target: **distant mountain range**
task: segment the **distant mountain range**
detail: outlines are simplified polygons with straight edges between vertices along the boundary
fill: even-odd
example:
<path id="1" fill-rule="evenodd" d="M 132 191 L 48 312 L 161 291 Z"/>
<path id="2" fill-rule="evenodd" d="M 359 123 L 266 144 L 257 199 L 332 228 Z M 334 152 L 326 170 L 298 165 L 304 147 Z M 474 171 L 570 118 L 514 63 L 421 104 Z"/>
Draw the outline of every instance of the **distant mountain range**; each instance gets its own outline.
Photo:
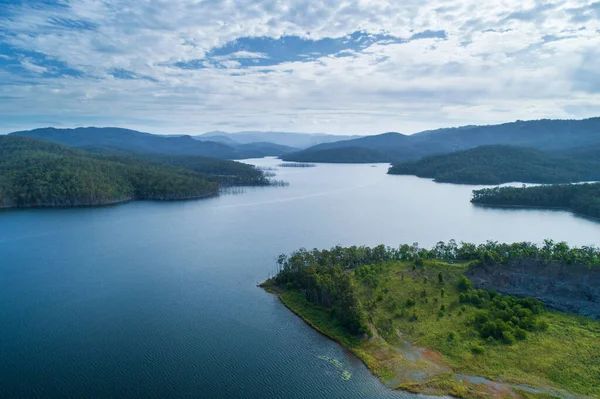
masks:
<path id="1" fill-rule="evenodd" d="M 397 133 L 387 133 L 331 143 L 320 144 L 297 152 L 283 155 L 282 159 L 287 161 L 310 162 L 346 162 L 357 163 L 388 162 L 395 163 L 414 160 L 430 155 L 448 153 L 493 144 L 503 144 L 535 148 L 543 150 L 555 151 L 588 146 L 600 146 L 600 117 L 581 120 L 550 120 L 520 121 L 498 125 L 482 126 L 469 126 L 434 130 L 408 135 Z"/>
<path id="2" fill-rule="evenodd" d="M 266 142 L 294 148 L 297 150 L 325 143 L 338 142 L 336 141 L 355 139 L 362 136 L 335 135 L 316 133 L 269 132 L 255 131 L 245 131 L 234 133 L 229 133 L 218 131 L 214 131 L 195 136 L 193 137 L 200 140 L 207 140 L 220 142 L 228 145 L 256 143 L 264 143 Z"/>
<path id="3" fill-rule="evenodd" d="M 196 136 L 173 136 L 157 135 L 113 127 L 103 128 L 92 127 L 69 129 L 45 128 L 11 133 L 15 135 L 39 138 L 75 147 L 106 147 L 147 154 L 207 156 L 223 159 L 243 159 L 277 155 L 286 161 L 336 163 L 399 163 L 416 160 L 433 155 L 450 153 L 488 145 L 508 145 L 526 147 L 549 151 L 567 151 L 571 149 L 578 152 L 569 157 L 590 157 L 600 149 L 600 117 L 582 120 L 547 120 L 523 121 L 487 126 L 468 126 L 427 131 L 410 135 L 393 132 L 364 137 L 301 133 L 245 131 L 236 133 L 212 132 Z"/>
<path id="4" fill-rule="evenodd" d="M 67 129 L 45 128 L 10 133 L 14 135 L 38 138 L 78 148 L 93 146 L 102 146 L 122 149 L 131 152 L 176 155 L 189 155 L 213 157 L 223 159 L 234 159 L 257 158 L 268 156 L 278 156 L 298 149 L 272 143 L 236 143 L 229 145 L 216 141 L 200 140 L 187 136 L 171 136 L 157 135 L 126 129 L 110 127 L 103 128 L 95 127 L 81 127 L 83 128 Z"/>

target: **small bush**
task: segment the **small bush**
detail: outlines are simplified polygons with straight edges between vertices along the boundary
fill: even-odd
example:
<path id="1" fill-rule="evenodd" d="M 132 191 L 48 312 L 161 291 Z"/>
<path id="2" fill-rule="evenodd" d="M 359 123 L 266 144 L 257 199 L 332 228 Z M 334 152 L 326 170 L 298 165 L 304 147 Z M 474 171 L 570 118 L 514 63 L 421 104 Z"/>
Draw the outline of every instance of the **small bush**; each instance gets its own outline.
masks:
<path id="1" fill-rule="evenodd" d="M 477 355 L 486 353 L 485 352 L 485 347 L 484 347 L 480 345 L 474 345 L 471 349 L 472 353 Z"/>
<path id="2" fill-rule="evenodd" d="M 464 292 L 468 291 L 472 289 L 472 282 L 467 278 L 463 276 L 459 281 L 458 286 L 459 290 Z"/>

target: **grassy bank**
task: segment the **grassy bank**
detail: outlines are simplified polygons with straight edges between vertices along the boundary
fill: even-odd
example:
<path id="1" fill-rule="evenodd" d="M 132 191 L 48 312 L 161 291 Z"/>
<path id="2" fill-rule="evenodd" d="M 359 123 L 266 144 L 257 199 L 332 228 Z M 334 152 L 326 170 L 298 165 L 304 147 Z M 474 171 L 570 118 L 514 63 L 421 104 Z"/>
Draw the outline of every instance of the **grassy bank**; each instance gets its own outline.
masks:
<path id="1" fill-rule="evenodd" d="M 432 394 L 445 394 L 466 398 L 503 397 L 543 398 L 554 397 L 600 397 L 600 321 L 556 312 L 544 311 L 535 316 L 535 324 L 526 332 L 516 327 L 502 339 L 484 339 L 473 321 L 488 310 L 485 305 L 465 301 L 465 292 L 477 293 L 460 284 L 467 265 L 428 260 L 418 267 L 411 262 L 384 262 L 374 266 L 362 266 L 349 272 L 359 298 L 365 309 L 372 334 L 370 338 L 354 336 L 332 316 L 332 311 L 310 303 L 298 290 L 278 290 L 282 302 L 316 329 L 352 350 L 388 387 Z"/>

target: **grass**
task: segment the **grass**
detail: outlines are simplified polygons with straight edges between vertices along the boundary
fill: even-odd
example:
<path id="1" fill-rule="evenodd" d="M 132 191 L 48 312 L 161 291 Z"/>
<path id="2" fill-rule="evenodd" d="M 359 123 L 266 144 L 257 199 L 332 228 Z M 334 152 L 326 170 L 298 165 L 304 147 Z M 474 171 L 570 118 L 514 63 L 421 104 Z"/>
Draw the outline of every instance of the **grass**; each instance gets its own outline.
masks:
<path id="1" fill-rule="evenodd" d="M 458 279 L 465 273 L 466 265 L 427 261 L 422 267 L 416 267 L 410 263 L 388 263 L 375 268 L 368 279 L 358 277 L 357 272 L 352 272 L 363 304 L 367 310 L 374 333 L 374 338 L 364 340 L 352 336 L 330 316 L 329 311 L 309 303 L 301 293 L 293 291 L 280 292 L 282 302 L 316 329 L 352 350 L 377 375 L 390 387 L 431 394 L 447 394 L 464 398 L 503 397 L 544 398 L 555 397 L 558 393 L 575 396 L 600 397 L 600 321 L 562 313 L 546 311 L 538 317 L 548 323 L 549 329 L 543 332 L 530 332 L 525 340 L 511 345 L 483 340 L 472 325 L 478 307 L 459 303 Z M 491 385 L 466 381 L 461 375 L 476 376 L 505 383 L 499 391 Z M 527 392 L 520 385 L 540 389 L 539 393 Z M 439 312 L 443 304 L 446 311 Z M 441 272 L 443 283 L 438 280 Z"/>

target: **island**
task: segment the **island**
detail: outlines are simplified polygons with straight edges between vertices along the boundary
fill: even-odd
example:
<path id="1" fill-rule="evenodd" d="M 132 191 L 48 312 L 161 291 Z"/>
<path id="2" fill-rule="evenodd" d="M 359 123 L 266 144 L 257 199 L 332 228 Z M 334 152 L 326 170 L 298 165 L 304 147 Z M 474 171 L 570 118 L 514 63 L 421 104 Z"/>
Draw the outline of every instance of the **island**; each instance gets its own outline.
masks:
<path id="1" fill-rule="evenodd" d="M 260 285 L 266 290 L 277 295 L 285 305 L 314 328 L 352 351 L 389 387 L 414 392 L 468 398 L 511 397 L 529 398 L 574 397 L 599 397 L 600 357 L 600 251 L 593 247 L 571 248 L 566 244 L 546 240 L 541 247 L 527 242 L 504 244 L 491 241 L 478 245 L 468 243 L 440 242 L 432 249 L 419 248 L 418 244 L 390 247 L 336 247 L 329 250 L 301 250 L 279 257 L 277 274 Z"/>
<path id="2" fill-rule="evenodd" d="M 193 155 L 171 155 L 139 153 L 120 148 L 103 148 L 77 149 L 45 140 L 14 135 L 0 136 L 0 208 L 29 207 L 61 207 L 106 205 L 135 200 L 176 200 L 204 198 L 217 195 L 221 187 L 233 185 L 267 185 L 272 184 L 263 172 L 250 165 L 232 161 Z"/>
<path id="3" fill-rule="evenodd" d="M 310 163 L 294 162 L 288 162 L 286 163 L 282 163 L 278 165 L 279 167 L 290 168 L 310 168 L 315 167 L 318 165 Z"/>
<path id="4" fill-rule="evenodd" d="M 387 173 L 394 175 L 414 175 L 420 177 L 433 179 L 437 182 L 468 184 L 494 185 L 511 182 L 534 183 L 546 184 L 579 182 L 600 180 L 600 162 L 595 159 L 576 157 L 574 153 L 552 153 L 530 148 L 507 145 L 487 145 L 471 149 L 445 154 L 430 156 L 414 161 L 394 164 Z"/>
<path id="5" fill-rule="evenodd" d="M 600 218 L 600 183 L 587 183 L 585 184 L 547 185 L 527 187 L 497 187 L 473 191 L 472 203 L 483 206 L 525 208 L 535 207 L 537 208 L 569 210 L 580 215 L 593 218 Z"/>

